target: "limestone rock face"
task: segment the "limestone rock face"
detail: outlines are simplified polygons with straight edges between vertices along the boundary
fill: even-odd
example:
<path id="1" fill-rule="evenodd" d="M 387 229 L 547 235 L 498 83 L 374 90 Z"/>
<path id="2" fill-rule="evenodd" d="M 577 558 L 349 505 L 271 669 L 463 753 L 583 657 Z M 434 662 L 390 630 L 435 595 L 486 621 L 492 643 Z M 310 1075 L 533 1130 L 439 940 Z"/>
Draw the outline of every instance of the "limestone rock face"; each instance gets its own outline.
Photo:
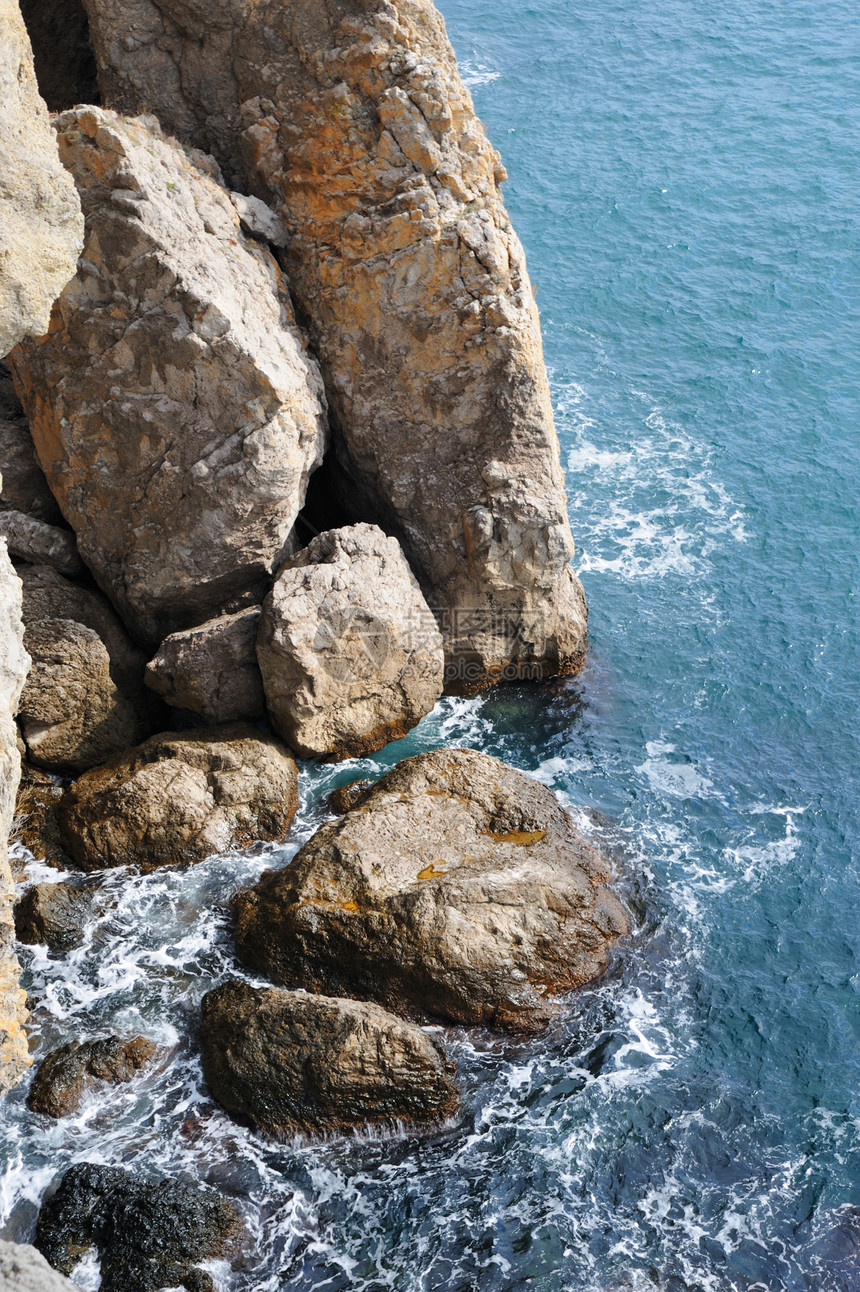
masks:
<path id="1" fill-rule="evenodd" d="M 232 615 L 218 617 L 191 629 L 167 636 L 147 666 L 145 678 L 147 685 L 172 706 L 195 713 L 212 723 L 260 719 L 265 712 L 265 697 L 256 652 L 256 642 L 261 607 L 252 607 Z"/>
<path id="2" fill-rule="evenodd" d="M 444 1121 L 457 1110 L 458 1092 L 443 1047 L 414 1024 L 406 1023 L 373 1004 L 274 989 L 258 989 L 234 980 L 207 994 L 202 1003 L 201 1038 L 204 1072 L 212 1094 L 228 1111 L 249 1119 L 268 1134 L 289 1135 L 303 1132 L 329 1134 L 370 1126 L 425 1126 Z"/>
<path id="3" fill-rule="evenodd" d="M 256 887 L 236 894 L 237 946 L 241 960 L 285 986 L 373 1000 L 396 1011 L 525 1032 L 543 1026 L 554 1012 L 551 997 L 587 983 L 603 973 L 612 941 L 629 928 L 625 910 L 605 884 L 611 870 L 546 787 L 491 757 L 469 750 L 438 750 L 405 760 L 380 780 L 345 816 L 320 828 L 285 870 L 265 873 Z"/>
<path id="4" fill-rule="evenodd" d="M 152 1180 L 140 1179 L 120 1168 L 80 1162 L 65 1172 L 55 1193 L 42 1204 L 34 1243 L 56 1270 L 69 1274 L 92 1246 L 100 1255 L 101 1292 L 159 1292 L 163 1288 L 185 1287 L 190 1292 L 215 1292 L 212 1276 L 197 1267 L 201 1261 L 224 1256 L 226 1247 L 240 1228 L 239 1216 L 232 1204 L 210 1189 L 167 1178 Z"/>
<path id="5" fill-rule="evenodd" d="M 14 911 L 15 928 L 18 941 L 30 945 L 46 944 L 53 952 L 69 951 L 83 940 L 86 922 L 92 909 L 93 892 L 91 888 L 74 887 L 67 883 L 43 883 L 33 885 L 16 905 Z"/>
<path id="6" fill-rule="evenodd" d="M 26 1037 L 23 1030 L 26 996 L 19 986 L 19 967 L 12 950 L 15 933 L 12 913 L 15 890 L 8 857 L 8 843 L 20 773 L 20 760 L 14 719 L 29 663 L 23 642 L 23 626 L 21 618 L 21 587 L 7 554 L 4 541 L 0 540 L 0 1095 L 16 1083 L 30 1064 Z"/>
<path id="7" fill-rule="evenodd" d="M 101 1082 L 116 1084 L 128 1082 L 151 1061 L 156 1052 L 156 1046 L 152 1041 L 139 1036 L 127 1041 L 113 1036 L 101 1039 L 65 1045 L 47 1055 L 38 1068 L 27 1099 L 28 1106 L 34 1111 L 56 1118 L 67 1116 L 77 1110 L 89 1088 Z"/>
<path id="8" fill-rule="evenodd" d="M 433 616 L 397 542 L 372 525 L 362 524 L 323 533 L 284 565 L 264 606 L 256 648 L 269 710 L 275 727 L 301 755 L 343 758 L 367 754 L 404 735 L 433 708 L 442 693 L 444 664 L 442 640 Z"/>
<path id="9" fill-rule="evenodd" d="M 260 839 L 282 840 L 298 806 L 296 764 L 282 744 L 252 728 L 237 724 L 188 732 L 161 734 L 81 776 L 65 794 L 58 810 L 63 841 L 75 864 L 87 872 L 127 864 L 150 870 L 159 866 L 200 861 L 213 854 Z"/>
<path id="10" fill-rule="evenodd" d="M 259 599 L 274 568 L 284 556 L 310 473 L 322 459 L 328 432 L 321 379 L 296 327 L 284 281 L 268 249 L 246 236 L 213 162 L 163 137 L 155 121 L 130 121 L 91 107 L 66 112 L 56 121 L 61 155 L 78 185 L 87 218 L 85 250 L 78 273 L 56 305 L 47 337 L 19 346 L 9 360 L 43 468 L 78 541 L 79 551 L 135 636 L 153 643 L 228 606 Z"/>
<path id="11" fill-rule="evenodd" d="M 5 356 L 22 337 L 42 335 L 48 328 L 52 303 L 73 274 L 82 243 L 83 221 L 74 183 L 61 164 L 45 105 L 37 88 L 29 39 L 16 0 L 0 0 L 0 357 Z"/>
<path id="12" fill-rule="evenodd" d="M 474 691 L 504 675 L 573 672 L 582 664 L 586 621 L 583 591 L 568 567 L 573 553 L 536 308 L 520 245 L 499 194 L 505 171 L 476 117 L 470 95 L 460 78 L 441 17 L 430 0 L 291 0 L 224 0 L 206 7 L 181 0 L 86 0 L 105 101 L 125 111 L 156 111 L 167 130 L 216 154 L 233 184 L 270 201 L 292 234 L 284 258 L 294 296 L 308 319 L 336 421 L 341 500 L 356 519 L 374 520 L 398 536 L 445 632 L 451 690 Z"/>
<path id="13" fill-rule="evenodd" d="M 52 1269 L 40 1252 L 32 1246 L 0 1240 L 0 1286 L 6 1292 L 75 1292 L 74 1284 Z"/>

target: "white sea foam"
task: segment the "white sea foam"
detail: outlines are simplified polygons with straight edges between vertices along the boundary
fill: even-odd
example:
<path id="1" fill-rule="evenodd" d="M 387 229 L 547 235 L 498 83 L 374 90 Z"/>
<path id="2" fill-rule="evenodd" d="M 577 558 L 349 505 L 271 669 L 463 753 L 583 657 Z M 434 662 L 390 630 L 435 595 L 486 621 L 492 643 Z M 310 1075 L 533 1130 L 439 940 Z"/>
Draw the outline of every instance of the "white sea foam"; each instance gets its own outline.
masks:
<path id="1" fill-rule="evenodd" d="M 460 74 L 464 84 L 471 88 L 476 88 L 494 82 L 500 78 L 500 72 L 479 61 L 467 58 L 460 61 L 459 66 Z"/>
<path id="2" fill-rule="evenodd" d="M 710 797 L 714 789 L 713 782 L 690 762 L 669 758 L 677 751 L 673 744 L 660 741 L 646 742 L 646 761 L 635 769 L 646 777 L 654 790 L 662 794 L 667 794 L 675 798 L 686 799 Z"/>

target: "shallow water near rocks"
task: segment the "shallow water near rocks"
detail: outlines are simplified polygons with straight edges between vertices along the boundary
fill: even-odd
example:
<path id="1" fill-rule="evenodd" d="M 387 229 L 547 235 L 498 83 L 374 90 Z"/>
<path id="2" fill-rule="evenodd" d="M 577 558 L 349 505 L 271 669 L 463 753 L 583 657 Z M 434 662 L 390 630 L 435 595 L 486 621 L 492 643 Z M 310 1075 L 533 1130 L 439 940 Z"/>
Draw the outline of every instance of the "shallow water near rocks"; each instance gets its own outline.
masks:
<path id="1" fill-rule="evenodd" d="M 75 1160 L 105 1161 L 208 1181 L 240 1202 L 250 1235 L 244 1267 L 214 1266 L 217 1285 L 232 1292 L 529 1289 L 551 1292 L 851 1291 L 860 1288 L 860 1244 L 849 1207 L 860 1207 L 860 927 L 858 920 L 857 492 L 860 479 L 856 169 L 858 17 L 845 0 L 644 4 L 443 0 L 442 8 L 478 107 L 512 174 L 506 193 L 538 290 L 580 568 L 591 604 L 591 660 L 582 678 L 442 703 L 412 736 L 373 760 L 303 772 L 301 813 L 290 846 L 140 878 L 117 872 L 102 882 L 88 942 L 64 959 L 24 952 L 41 1052 L 101 1029 L 146 1033 L 161 1044 L 161 1061 L 143 1080 L 111 1091 L 58 1125 L 26 1113 L 26 1083 L 0 1106 L 0 1233 L 29 1239 L 41 1194 Z M 592 829 L 591 807 L 617 822 L 610 835 L 624 857 L 639 928 L 599 988 L 581 994 L 546 1037 L 524 1044 L 450 1031 L 465 1096 L 459 1124 L 429 1139 L 361 1139 L 309 1146 L 274 1145 L 231 1123 L 205 1095 L 194 1038 L 201 994 L 235 970 L 227 905 L 233 890 L 288 858 L 324 817 L 327 789 L 436 744 L 466 744 L 500 756 L 549 783 Z M 74 1275 L 80 1287 L 98 1287 L 92 1259 Z"/>

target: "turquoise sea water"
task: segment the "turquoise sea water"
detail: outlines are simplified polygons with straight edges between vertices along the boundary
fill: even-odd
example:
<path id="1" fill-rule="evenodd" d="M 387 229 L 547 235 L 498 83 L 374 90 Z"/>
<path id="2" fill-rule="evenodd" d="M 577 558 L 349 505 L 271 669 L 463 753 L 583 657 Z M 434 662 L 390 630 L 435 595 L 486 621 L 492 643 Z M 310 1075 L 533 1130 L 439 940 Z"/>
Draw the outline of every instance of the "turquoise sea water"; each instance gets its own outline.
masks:
<path id="1" fill-rule="evenodd" d="M 591 607 L 591 661 L 581 679 L 443 703 L 411 738 L 357 769 L 373 773 L 408 752 L 442 743 L 475 744 L 543 777 L 576 809 L 593 806 L 615 821 L 640 927 L 602 986 L 582 996 L 550 1035 L 524 1046 L 450 1032 L 466 1096 L 461 1124 L 438 1138 L 291 1148 L 265 1145 L 214 1110 L 202 1086 L 193 1034 L 200 994 L 234 968 L 225 906 L 232 890 L 272 861 L 272 854 L 210 862 L 192 872 L 108 880 L 88 945 L 64 961 L 26 953 L 43 1048 L 101 1025 L 160 1037 L 167 1056 L 156 1073 L 56 1126 L 36 1125 L 16 1091 L 3 1110 L 0 1222 L 6 1234 L 28 1238 L 43 1189 L 72 1160 L 126 1161 L 209 1181 L 238 1198 L 257 1246 L 236 1277 L 216 1266 L 220 1286 L 246 1290 L 635 1292 L 853 1292 L 860 1287 L 860 871 L 857 602 L 860 411 L 858 368 L 858 126 L 860 17 L 845 0 L 713 0 L 703 3 L 444 0 L 441 6 L 479 110 L 510 171 L 507 199 L 537 283 L 578 555 Z M 320 796 L 357 767 L 304 774 L 301 837 L 321 819 Z M 92 1261 L 75 1276 L 83 1287 L 98 1283 Z"/>

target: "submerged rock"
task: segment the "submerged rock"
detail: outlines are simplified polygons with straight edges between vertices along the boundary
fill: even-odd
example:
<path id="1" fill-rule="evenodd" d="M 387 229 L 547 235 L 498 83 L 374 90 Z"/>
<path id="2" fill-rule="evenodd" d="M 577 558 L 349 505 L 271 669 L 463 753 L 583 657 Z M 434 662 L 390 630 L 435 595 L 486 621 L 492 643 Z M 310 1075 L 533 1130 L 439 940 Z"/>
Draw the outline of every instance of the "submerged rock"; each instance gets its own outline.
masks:
<path id="1" fill-rule="evenodd" d="M 403 736 L 435 706 L 442 693 L 444 662 L 441 635 L 396 539 L 390 538 L 374 525 L 363 524 L 321 533 L 306 548 L 285 563 L 264 606 L 256 647 L 272 723 L 299 755 L 341 759 L 370 753 Z"/>
<path id="2" fill-rule="evenodd" d="M 210 620 L 194 628 L 167 636 L 146 668 L 145 683 L 171 706 L 195 713 L 212 723 L 259 719 L 265 712 L 265 699 L 262 680 L 256 654 L 256 641 L 261 609 L 255 606 L 239 612 Z"/>
<path id="3" fill-rule="evenodd" d="M 82 243 L 83 221 L 74 183 L 61 164 L 47 112 L 36 83 L 30 43 L 16 0 L 0 0 L 0 155 L 3 159 L 3 183 L 0 195 L 0 245 L 3 257 L 0 278 L 0 359 L 24 336 L 39 336 L 47 330 L 52 303 L 74 273 Z"/>
<path id="4" fill-rule="evenodd" d="M 30 945 L 46 944 L 53 952 L 65 952 L 75 947 L 83 940 L 86 924 L 92 910 L 94 891 L 90 888 L 73 887 L 70 883 L 43 883 L 33 885 L 17 903 L 14 909 L 16 936 L 18 941 Z"/>
<path id="5" fill-rule="evenodd" d="M 159 866 L 202 861 L 208 856 L 260 840 L 282 840 L 298 806 L 296 764 L 284 745 L 251 727 L 236 724 L 184 732 L 160 734 L 80 777 L 64 795 L 59 811 L 62 839 L 76 865 L 88 872 L 119 865 L 134 865 L 148 871 Z"/>
<path id="6" fill-rule="evenodd" d="M 118 1084 L 128 1082 L 151 1061 L 157 1049 L 152 1041 L 139 1036 L 126 1041 L 113 1037 L 81 1043 L 69 1043 L 48 1054 L 38 1068 L 26 1102 L 33 1111 L 58 1119 L 77 1110 L 88 1088 L 99 1082 Z"/>
<path id="7" fill-rule="evenodd" d="M 375 783 L 366 779 L 358 779 L 335 788 L 329 796 L 329 801 L 332 808 L 337 814 L 344 814 L 358 804 Z"/>
<path id="8" fill-rule="evenodd" d="M 336 425 L 334 484 L 351 518 L 376 521 L 399 539 L 444 629 L 451 689 L 476 690 L 508 674 L 528 677 L 576 671 L 584 659 L 586 617 L 583 591 L 568 567 L 573 551 L 536 307 L 521 248 L 498 188 L 506 175 L 460 78 L 442 19 L 430 0 L 338 0 L 321 8 L 317 0 L 224 1 L 216 12 L 178 0 L 86 0 L 104 99 L 122 111 L 155 111 L 167 130 L 216 154 L 234 186 L 268 199 L 292 235 L 283 255 L 294 297 L 306 318 L 320 360 Z"/>
<path id="9" fill-rule="evenodd" d="M 284 281 L 268 249 L 246 236 L 213 161 L 164 137 L 153 119 L 130 121 L 91 107 L 64 112 L 57 122 L 61 156 L 78 184 L 86 215 L 86 245 L 79 271 L 56 306 L 49 335 L 18 348 L 9 359 L 43 469 L 77 537 L 80 552 L 136 636 L 157 644 L 165 634 L 206 619 L 233 603 L 258 600 L 286 551 L 310 472 L 320 463 L 328 436 L 322 381 L 296 327 Z"/>
<path id="10" fill-rule="evenodd" d="M 442 749 L 405 760 L 387 774 L 344 817 L 321 828 L 283 871 L 265 873 L 255 887 L 236 894 L 237 948 L 243 962 L 287 986 L 377 1001 L 391 1010 L 517 1031 L 535 1030 L 545 1024 L 555 1010 L 551 998 L 595 979 L 606 969 L 610 944 L 630 926 L 619 899 L 605 886 L 613 871 L 607 859 L 578 831 L 549 788 L 496 760 L 474 751 Z"/>
<path id="11" fill-rule="evenodd" d="M 42 1204 L 34 1243 L 54 1268 L 68 1275 L 92 1246 L 97 1247 L 101 1266 L 100 1292 L 159 1292 L 164 1288 L 184 1287 L 190 1292 L 214 1292 L 213 1279 L 198 1266 L 204 1260 L 221 1257 L 239 1229 L 239 1217 L 233 1205 L 212 1190 L 167 1178 L 151 1181 L 138 1180 L 123 1169 L 82 1163 L 65 1172 L 55 1193 Z"/>
<path id="12" fill-rule="evenodd" d="M 0 1286 L 4 1292 L 75 1292 L 75 1287 L 71 1282 L 51 1268 L 42 1255 L 32 1246 L 0 1240 Z"/>
<path id="13" fill-rule="evenodd" d="M 14 939 L 13 907 L 15 888 L 9 863 L 8 844 L 21 765 L 14 719 L 29 663 L 23 642 L 23 626 L 21 618 L 21 587 L 7 554 L 4 541 L 0 540 L 0 1095 L 17 1082 L 30 1065 L 27 1042 L 23 1027 L 26 1017 L 26 996 L 19 984 L 20 969 L 12 947 Z"/>
<path id="14" fill-rule="evenodd" d="M 404 1022 L 374 1004 L 274 989 L 258 989 L 234 980 L 208 993 L 203 999 L 201 1033 L 204 1073 L 213 1096 L 228 1110 L 273 1135 L 330 1134 L 368 1127 L 428 1126 L 442 1122 L 455 1113 L 460 1097 L 443 1046 L 413 1024 Z"/>

